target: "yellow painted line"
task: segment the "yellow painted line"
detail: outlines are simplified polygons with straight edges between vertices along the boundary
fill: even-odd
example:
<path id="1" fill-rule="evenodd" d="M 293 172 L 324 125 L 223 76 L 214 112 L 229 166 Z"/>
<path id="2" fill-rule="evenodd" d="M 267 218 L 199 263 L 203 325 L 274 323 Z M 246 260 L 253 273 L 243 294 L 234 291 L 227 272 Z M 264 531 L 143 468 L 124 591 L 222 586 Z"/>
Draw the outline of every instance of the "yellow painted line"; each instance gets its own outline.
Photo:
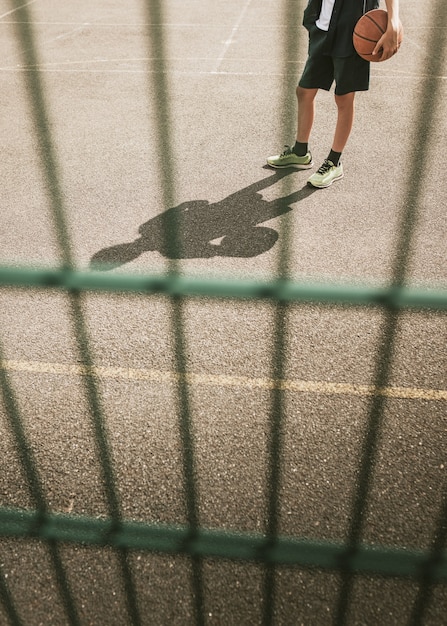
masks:
<path id="1" fill-rule="evenodd" d="M 175 383 L 182 380 L 193 386 L 231 387 L 236 388 L 270 390 L 276 388 L 286 391 L 298 393 L 310 393 L 330 395 L 344 395 L 369 397 L 378 395 L 391 398 L 439 401 L 447 401 L 447 390 L 406 387 L 394 387 L 376 388 L 371 385 L 302 380 L 276 380 L 269 378 L 255 378 L 240 376 L 217 375 L 188 373 L 182 374 L 174 372 L 152 369 L 96 366 L 88 367 L 84 365 L 64 363 L 53 363 L 34 361 L 3 360 L 0 365 L 1 369 L 16 372 L 70 376 L 92 376 L 99 379 L 112 378 L 122 380 L 145 381 L 156 383 Z"/>

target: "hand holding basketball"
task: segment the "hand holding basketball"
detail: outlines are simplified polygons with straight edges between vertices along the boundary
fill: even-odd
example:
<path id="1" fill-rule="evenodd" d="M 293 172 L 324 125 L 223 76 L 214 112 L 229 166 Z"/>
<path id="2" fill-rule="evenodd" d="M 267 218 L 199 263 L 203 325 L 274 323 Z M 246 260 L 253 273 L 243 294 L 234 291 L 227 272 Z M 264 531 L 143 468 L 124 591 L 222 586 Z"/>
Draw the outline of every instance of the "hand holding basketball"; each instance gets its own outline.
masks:
<path id="1" fill-rule="evenodd" d="M 358 54 L 367 61 L 378 62 L 387 60 L 397 52 L 403 40 L 403 28 L 400 21 L 396 30 L 387 30 L 388 24 L 388 15 L 387 11 L 380 9 L 375 9 L 366 13 L 360 18 L 355 27 L 353 35 L 353 40 L 354 46 Z"/>

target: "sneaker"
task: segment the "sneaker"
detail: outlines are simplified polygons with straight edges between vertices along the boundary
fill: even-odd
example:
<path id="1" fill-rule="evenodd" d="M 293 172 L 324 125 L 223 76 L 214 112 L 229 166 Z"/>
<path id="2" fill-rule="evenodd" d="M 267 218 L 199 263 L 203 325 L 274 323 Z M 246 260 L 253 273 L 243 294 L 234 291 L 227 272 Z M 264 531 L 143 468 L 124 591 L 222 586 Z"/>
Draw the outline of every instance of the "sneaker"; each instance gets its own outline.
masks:
<path id="1" fill-rule="evenodd" d="M 322 165 L 308 180 L 308 184 L 315 187 L 320 188 L 326 188 L 330 186 L 333 182 L 342 178 L 344 174 L 343 171 L 343 167 L 341 163 L 336 167 L 333 162 L 327 159 L 325 159 Z"/>
<path id="2" fill-rule="evenodd" d="M 311 153 L 307 152 L 305 156 L 297 156 L 293 151 L 291 147 L 286 145 L 284 151 L 279 155 L 272 156 L 267 159 L 267 164 L 274 168 L 281 168 L 292 167 L 298 169 L 308 169 L 312 167 L 313 163 Z"/>

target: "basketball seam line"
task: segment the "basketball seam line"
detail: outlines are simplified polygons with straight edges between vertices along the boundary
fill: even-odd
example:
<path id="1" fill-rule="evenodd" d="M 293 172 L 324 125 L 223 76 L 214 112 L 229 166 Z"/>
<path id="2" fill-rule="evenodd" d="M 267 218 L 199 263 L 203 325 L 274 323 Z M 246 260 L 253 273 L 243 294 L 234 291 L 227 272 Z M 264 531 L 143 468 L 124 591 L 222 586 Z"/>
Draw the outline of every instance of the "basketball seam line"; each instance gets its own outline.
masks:
<path id="1" fill-rule="evenodd" d="M 362 35 L 361 35 L 355 31 L 354 30 L 354 34 L 359 38 L 365 41 L 367 41 L 373 43 L 377 43 L 377 41 L 373 39 L 371 39 Z"/>
<path id="2" fill-rule="evenodd" d="M 383 30 L 380 24 L 373 19 L 374 18 L 367 14 L 366 12 L 365 17 L 366 17 L 377 27 L 382 34 L 386 33 L 385 32 L 385 30 Z"/>

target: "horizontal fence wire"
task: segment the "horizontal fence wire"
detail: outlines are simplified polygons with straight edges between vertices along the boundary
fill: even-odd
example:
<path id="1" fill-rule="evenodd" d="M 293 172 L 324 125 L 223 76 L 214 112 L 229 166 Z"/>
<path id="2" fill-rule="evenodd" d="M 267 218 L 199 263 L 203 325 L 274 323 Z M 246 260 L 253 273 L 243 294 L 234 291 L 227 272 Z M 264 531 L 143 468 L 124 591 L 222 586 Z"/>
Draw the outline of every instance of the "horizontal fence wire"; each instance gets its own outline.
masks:
<path id="1" fill-rule="evenodd" d="M 0 265 L 0 286 L 33 289 L 43 289 L 48 288 L 65 291 L 109 292 L 132 293 L 173 297 L 208 298 L 243 300 L 258 300 L 350 306 L 382 307 L 392 309 L 413 309 L 443 311 L 447 309 L 447 290 L 443 289 L 392 286 L 356 285 L 345 283 L 301 283 L 286 279 L 228 279 L 202 278 L 178 275 L 122 274 L 108 275 L 101 272 L 68 270 L 53 268 L 36 268 L 10 267 Z"/>
<path id="2" fill-rule="evenodd" d="M 177 554 L 224 559 L 321 569 L 335 571 L 347 566 L 360 573 L 372 575 L 396 577 L 416 580 L 424 574 L 426 568 L 431 562 L 431 555 L 425 551 L 419 551 L 406 548 L 360 545 L 355 553 L 344 543 L 329 542 L 277 536 L 273 542 L 267 535 L 199 528 L 192 534 L 189 526 L 165 525 L 123 521 L 118 528 L 112 520 L 80 516 L 56 514 L 40 515 L 33 511 L 0 509 L 1 535 L 11 537 L 22 537 L 95 546 L 106 546 L 167 554 Z M 432 572 L 434 582 L 447 582 L 447 556 L 443 555 L 435 565 Z"/>
<path id="3" fill-rule="evenodd" d="M 430 550 L 416 551 L 403 547 L 366 545 L 361 538 L 381 432 L 385 398 L 384 393 L 371 394 L 368 418 L 361 455 L 358 484 L 352 500 L 351 525 L 346 543 L 332 543 L 278 535 L 278 513 L 280 504 L 283 413 L 283 388 L 274 384 L 271 395 L 268 503 L 269 520 L 266 534 L 259 535 L 202 528 L 199 523 L 193 428 L 186 367 L 183 299 L 206 298 L 270 301 L 276 305 L 275 331 L 272 340 L 272 380 L 283 380 L 287 306 L 294 303 L 311 303 L 330 306 L 377 307 L 385 309 L 381 346 L 376 356 L 374 389 L 387 389 L 393 357 L 399 313 L 404 310 L 447 310 L 447 290 L 407 286 L 407 272 L 428 164 L 417 157 L 424 154 L 432 136 L 436 106 L 440 101 L 439 77 L 446 44 L 447 10 L 445 0 L 437 0 L 432 17 L 440 27 L 431 39 L 426 79 L 419 108 L 415 113 L 410 161 L 419 163 L 419 175 L 408 174 L 391 282 L 385 286 L 301 283 L 291 280 L 288 271 L 288 237 L 284 232 L 276 276 L 272 280 L 213 279 L 182 276 L 176 261 L 171 261 L 165 275 L 110 275 L 97 271 L 80 271 L 74 267 L 71 242 L 68 233 L 56 152 L 51 133 L 44 87 L 37 71 L 23 72 L 39 147 L 42 176 L 45 181 L 60 255 L 60 267 L 50 268 L 0 266 L 0 286 L 6 289 L 46 289 L 67 291 L 70 299 L 72 331 L 77 343 L 78 357 L 89 372 L 95 369 L 86 328 L 82 296 L 83 292 L 116 292 L 140 295 L 163 295 L 171 300 L 170 320 L 174 338 L 177 376 L 177 415 L 183 455 L 183 476 L 188 524 L 181 526 L 129 522 L 123 519 L 103 408 L 94 375 L 83 377 L 108 506 L 108 519 L 51 514 L 6 367 L 0 371 L 5 408 L 36 510 L 20 511 L 0 507 L 0 536 L 33 539 L 47 544 L 69 624 L 78 625 L 80 620 L 59 551 L 59 543 L 113 547 L 118 553 L 129 619 L 135 625 L 142 623 L 129 555 L 132 549 L 191 557 L 196 624 L 205 624 L 202 559 L 217 558 L 265 564 L 263 622 L 272 623 L 276 599 L 276 567 L 281 565 L 336 571 L 343 575 L 336 616 L 337 624 L 346 623 L 355 575 L 362 574 L 420 580 L 420 592 L 413 611 L 413 623 L 422 623 L 435 583 L 447 581 L 447 557 L 445 552 L 447 503 L 442 507 Z M 166 206 L 174 206 L 176 194 L 172 147 L 168 72 L 163 64 L 167 53 L 162 28 L 156 28 L 148 34 L 149 57 L 158 59 L 156 71 L 149 71 L 155 104 L 158 150 L 163 157 L 159 173 Z M 11 8 L 17 12 L 16 28 L 25 67 L 37 67 L 38 57 L 30 8 L 18 0 L 10 0 Z M 299 3 L 284 2 L 284 18 L 289 27 L 284 43 L 284 60 L 297 45 L 295 26 L 298 20 Z M 0 598 L 12 624 L 21 623 L 5 578 L 0 575 Z M 148 23 L 163 24 L 163 1 L 144 0 Z M 178 232 L 175 222 L 172 231 L 164 233 L 167 249 L 177 249 Z"/>

